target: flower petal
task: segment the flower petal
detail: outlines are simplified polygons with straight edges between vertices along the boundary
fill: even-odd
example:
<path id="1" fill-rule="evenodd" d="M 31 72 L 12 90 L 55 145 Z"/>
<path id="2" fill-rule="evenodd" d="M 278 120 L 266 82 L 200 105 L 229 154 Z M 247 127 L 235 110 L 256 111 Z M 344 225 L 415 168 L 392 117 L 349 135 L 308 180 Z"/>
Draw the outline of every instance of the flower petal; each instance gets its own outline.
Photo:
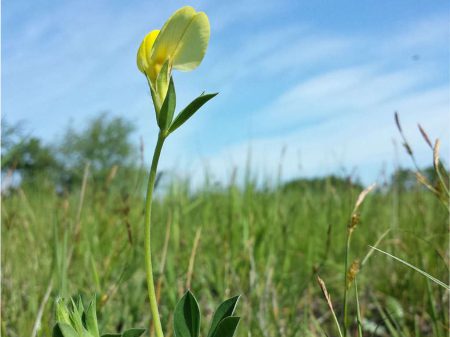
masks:
<path id="1" fill-rule="evenodd" d="M 210 36 L 210 26 L 208 18 L 206 14 L 202 12 L 198 12 L 194 17 L 187 28 L 178 44 L 177 48 L 173 56 L 173 67 L 178 70 L 187 71 L 195 69 L 201 62 L 206 52 Z"/>
<path id="2" fill-rule="evenodd" d="M 137 64 L 138 68 L 141 72 L 145 74 L 149 71 L 149 56 L 151 55 L 151 51 L 154 43 L 160 31 L 158 30 L 153 30 L 145 36 L 138 50 L 137 57 Z"/>
<path id="3" fill-rule="evenodd" d="M 162 65 L 165 61 L 173 55 L 177 48 L 178 44 L 182 38 L 187 28 L 196 14 L 196 12 L 191 6 L 185 6 L 174 13 L 166 22 L 162 28 L 160 33 L 153 46 L 151 57 L 151 63 Z"/>

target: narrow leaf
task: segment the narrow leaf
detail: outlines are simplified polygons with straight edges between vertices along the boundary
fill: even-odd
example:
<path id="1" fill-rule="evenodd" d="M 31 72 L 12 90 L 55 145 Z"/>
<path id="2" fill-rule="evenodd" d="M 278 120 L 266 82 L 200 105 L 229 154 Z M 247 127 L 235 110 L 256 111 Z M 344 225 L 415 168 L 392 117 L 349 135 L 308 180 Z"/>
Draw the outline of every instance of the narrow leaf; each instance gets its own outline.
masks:
<path id="1" fill-rule="evenodd" d="M 369 245 L 371 248 L 390 257 L 403 264 L 411 268 L 429 279 L 444 288 L 448 290 L 450 290 L 450 286 L 448 285 L 436 278 L 426 272 L 411 264 L 393 255 L 378 248 Z"/>
<path id="2" fill-rule="evenodd" d="M 79 314 L 80 316 L 81 317 L 84 311 L 84 308 L 82 300 L 81 295 L 79 295 L 77 301 L 77 307 L 76 305 Z"/>
<path id="3" fill-rule="evenodd" d="M 56 301 L 56 319 L 58 323 L 63 323 L 70 324 L 70 318 L 69 311 L 65 302 L 63 298 L 58 298 Z"/>
<path id="4" fill-rule="evenodd" d="M 198 337 L 200 332 L 200 312 L 199 307 L 197 301 L 194 296 L 189 290 L 180 300 L 176 306 L 174 314 L 174 331 L 176 337 Z"/>
<path id="5" fill-rule="evenodd" d="M 240 319 L 240 317 L 232 316 L 226 318 L 221 321 L 212 337 L 233 337 L 235 333 L 239 323 Z"/>
<path id="6" fill-rule="evenodd" d="M 84 311 L 83 306 L 81 299 L 81 297 L 79 297 L 76 305 L 72 297 L 72 300 L 71 298 L 72 309 L 70 312 L 70 316 L 71 326 L 75 329 L 78 334 L 82 334 L 84 330 L 84 327 L 82 321 L 82 316 Z"/>
<path id="7" fill-rule="evenodd" d="M 238 300 L 239 300 L 240 296 L 239 295 L 228 299 L 220 304 L 216 310 L 213 317 L 208 335 L 208 337 L 212 337 L 214 334 L 220 322 L 224 319 L 230 316 L 232 316 L 236 308 Z"/>
<path id="8" fill-rule="evenodd" d="M 100 337 L 122 337 L 122 334 L 118 333 L 106 333 L 108 334 L 104 334 Z"/>
<path id="9" fill-rule="evenodd" d="M 58 323 L 54 326 L 53 333 L 53 337 L 78 337 L 78 335 L 74 328 L 73 328 L 69 325 L 65 323 Z"/>
<path id="10" fill-rule="evenodd" d="M 145 329 L 137 328 L 131 328 L 133 329 L 126 330 L 126 331 L 122 333 L 122 337 L 138 337 L 142 335 L 145 331 Z"/>
<path id="11" fill-rule="evenodd" d="M 175 89 L 172 76 L 170 79 L 169 86 L 160 111 L 158 115 L 158 124 L 160 128 L 164 130 L 168 128 L 173 119 L 173 117 L 176 105 L 176 96 Z"/>
<path id="12" fill-rule="evenodd" d="M 198 110 L 208 101 L 217 95 L 217 93 L 213 93 L 215 94 L 203 94 L 198 97 L 195 99 L 186 107 L 179 113 L 169 128 L 169 133 L 173 132 L 174 131 L 183 124 Z"/>
<path id="13" fill-rule="evenodd" d="M 85 320 L 86 328 L 89 332 L 89 333 L 95 337 L 99 337 L 100 336 L 98 327 L 96 311 L 96 299 L 95 294 L 89 305 L 85 313 Z"/>

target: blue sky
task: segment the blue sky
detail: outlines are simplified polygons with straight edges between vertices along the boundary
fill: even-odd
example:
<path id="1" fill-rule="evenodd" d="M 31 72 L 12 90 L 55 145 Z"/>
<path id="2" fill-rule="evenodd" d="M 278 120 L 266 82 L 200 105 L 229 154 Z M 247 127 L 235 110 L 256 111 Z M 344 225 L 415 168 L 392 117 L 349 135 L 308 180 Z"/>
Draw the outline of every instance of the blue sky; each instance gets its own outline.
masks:
<path id="1" fill-rule="evenodd" d="M 431 164 L 431 154 L 422 140 L 416 125 L 420 122 L 433 139 L 439 137 L 443 141 L 442 156 L 448 160 L 450 119 L 449 53 L 450 39 L 449 27 L 450 7 L 447 1 L 302 1 L 298 0 L 162 1 L 106 1 L 4 0 L 2 4 L 2 114 L 11 122 L 22 120 L 32 133 L 50 142 L 61 136 L 69 123 L 81 128 L 89 118 L 102 111 L 129 118 L 139 126 L 134 139 L 144 138 L 147 160 L 151 155 L 157 129 L 145 79 L 135 66 L 135 54 L 142 39 L 148 31 L 160 27 L 174 10 L 188 4 L 208 14 L 212 28 L 210 44 L 205 59 L 198 69 L 189 73 L 174 73 L 180 108 L 204 90 L 221 93 L 169 139 L 160 166 L 199 179 L 206 170 L 219 180 L 226 180 L 235 167 L 243 169 L 249 156 L 253 172 L 260 177 L 276 177 L 281 162 L 284 179 L 341 172 L 356 172 L 366 182 L 376 181 L 383 170 L 391 171 L 397 161 L 394 140 L 399 143 L 392 112 L 399 111 L 403 126 L 421 165 Z M 397 160 L 404 166 L 409 166 L 409 160 L 399 148 Z"/>

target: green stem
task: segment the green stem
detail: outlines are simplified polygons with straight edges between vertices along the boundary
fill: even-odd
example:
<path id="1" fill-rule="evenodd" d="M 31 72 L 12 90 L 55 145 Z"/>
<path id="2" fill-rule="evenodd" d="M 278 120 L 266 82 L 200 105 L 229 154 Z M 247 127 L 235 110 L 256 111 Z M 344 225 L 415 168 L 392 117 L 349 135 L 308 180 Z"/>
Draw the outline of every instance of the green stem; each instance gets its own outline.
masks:
<path id="1" fill-rule="evenodd" d="M 159 159 L 161 151 L 166 135 L 165 133 L 161 132 L 159 134 L 152 161 L 148 183 L 145 207 L 145 255 L 146 275 L 149 299 L 156 335 L 158 337 L 162 337 L 164 336 L 158 309 L 158 305 L 155 290 L 153 276 L 153 272 L 151 254 L 151 212 L 153 191 L 156 179 L 157 169 Z"/>
<path id="2" fill-rule="evenodd" d="M 356 301 L 357 317 L 358 333 L 358 337 L 363 337 L 362 326 L 362 321 L 360 308 L 357 283 L 357 279 L 356 275 L 354 280 L 355 294 Z"/>
<path id="3" fill-rule="evenodd" d="M 352 233 L 350 229 L 348 229 L 347 232 L 347 236 L 346 245 L 344 267 L 345 268 L 344 273 L 344 290 L 343 307 L 344 315 L 343 319 L 344 333 L 344 337 L 348 336 L 347 335 L 348 323 L 347 317 L 348 315 L 348 301 L 347 290 L 348 292 L 347 285 L 347 274 L 348 270 L 349 256 L 351 237 Z"/>

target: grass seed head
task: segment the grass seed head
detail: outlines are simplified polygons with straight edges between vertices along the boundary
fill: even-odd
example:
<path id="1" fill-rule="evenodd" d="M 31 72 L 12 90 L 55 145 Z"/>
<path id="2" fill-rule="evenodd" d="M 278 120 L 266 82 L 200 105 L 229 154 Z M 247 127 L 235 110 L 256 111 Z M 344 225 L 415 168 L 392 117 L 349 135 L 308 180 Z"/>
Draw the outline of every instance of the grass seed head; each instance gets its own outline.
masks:
<path id="1" fill-rule="evenodd" d="M 439 168 L 439 156 L 440 144 L 440 140 L 438 139 L 436 139 L 435 145 L 433 149 L 433 159 L 435 170 L 438 170 Z"/>
<path id="2" fill-rule="evenodd" d="M 348 229 L 350 233 L 354 231 L 359 223 L 360 221 L 360 214 L 358 213 L 353 213 L 351 217 L 351 220 L 349 226 L 348 224 Z"/>
<path id="3" fill-rule="evenodd" d="M 357 259 L 355 260 L 354 260 L 349 269 L 347 273 L 347 289 L 350 288 L 350 287 L 354 280 L 356 276 L 359 271 L 360 267 L 360 263 L 358 259 Z"/>
<path id="4" fill-rule="evenodd" d="M 424 130 L 420 124 L 418 124 L 418 127 L 420 132 L 422 136 L 426 142 L 430 147 L 430 148 L 434 148 L 433 147 L 432 143 L 428 135 L 425 130 Z"/>

